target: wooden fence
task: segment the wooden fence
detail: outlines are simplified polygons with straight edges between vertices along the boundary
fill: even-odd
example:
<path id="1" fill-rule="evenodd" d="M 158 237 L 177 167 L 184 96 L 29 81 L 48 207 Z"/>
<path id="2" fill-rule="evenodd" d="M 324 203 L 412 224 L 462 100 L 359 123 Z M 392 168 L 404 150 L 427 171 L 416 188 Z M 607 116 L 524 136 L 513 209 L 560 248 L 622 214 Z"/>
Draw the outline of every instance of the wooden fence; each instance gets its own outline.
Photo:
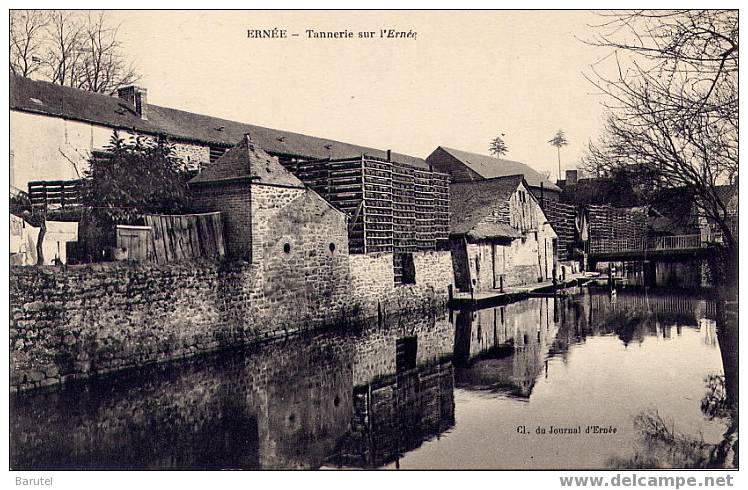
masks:
<path id="1" fill-rule="evenodd" d="M 204 257 L 219 259 L 225 256 L 225 247 L 221 214 L 220 212 L 212 213 L 184 215 L 145 215 L 145 221 L 150 230 L 148 237 L 150 247 L 153 252 L 152 260 L 160 264 Z"/>
<path id="2" fill-rule="evenodd" d="M 28 194 L 32 205 L 41 206 L 47 206 L 72 207 L 80 204 L 79 193 L 83 180 L 68 180 L 66 181 L 33 181 L 28 183 Z"/>

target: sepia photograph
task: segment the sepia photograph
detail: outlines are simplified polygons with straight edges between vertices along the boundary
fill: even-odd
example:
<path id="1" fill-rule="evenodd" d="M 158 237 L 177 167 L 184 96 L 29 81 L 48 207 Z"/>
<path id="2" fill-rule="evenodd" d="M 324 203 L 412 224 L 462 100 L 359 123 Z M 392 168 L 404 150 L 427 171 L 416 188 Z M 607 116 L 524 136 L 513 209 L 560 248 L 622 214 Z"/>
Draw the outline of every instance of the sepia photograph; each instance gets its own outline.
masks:
<path id="1" fill-rule="evenodd" d="M 738 470 L 738 268 L 739 10 L 33 10 L 9 9 L 9 356 L 8 361 L 9 481 L 18 486 L 53 486 L 58 476 L 100 471 L 355 470 L 555 470 L 555 486 L 666 486 L 653 470 Z M 680 486 L 732 486 L 737 471 L 688 472 Z"/>

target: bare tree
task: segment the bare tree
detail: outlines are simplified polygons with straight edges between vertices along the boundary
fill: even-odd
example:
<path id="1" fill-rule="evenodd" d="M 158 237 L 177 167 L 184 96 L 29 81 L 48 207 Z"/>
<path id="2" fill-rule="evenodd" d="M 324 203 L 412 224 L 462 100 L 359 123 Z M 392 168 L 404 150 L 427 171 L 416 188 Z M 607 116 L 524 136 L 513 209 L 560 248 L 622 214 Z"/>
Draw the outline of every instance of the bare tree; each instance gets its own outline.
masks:
<path id="1" fill-rule="evenodd" d="M 606 76 L 597 65 L 588 79 L 604 94 L 609 114 L 604 134 L 600 141 L 591 145 L 585 160 L 585 168 L 599 175 L 626 171 L 641 188 L 653 193 L 666 188 L 683 188 L 685 194 L 694 196 L 694 207 L 699 214 L 716 224 L 724 238 L 716 273 L 727 281 L 737 281 L 737 244 L 730 211 L 719 190 L 719 185 L 737 182 L 738 170 L 738 12 L 727 10 L 679 10 L 675 11 L 621 11 L 601 14 L 602 22 L 596 27 L 599 34 L 591 43 L 611 50 L 614 76 Z"/>
<path id="2" fill-rule="evenodd" d="M 58 84 L 106 94 L 113 94 L 122 86 L 136 83 L 139 77 L 132 63 L 127 60 L 119 38 L 119 25 L 113 26 L 107 19 L 105 12 L 91 13 L 75 11 L 29 11 L 11 11 L 10 69 L 13 73 L 28 77 L 32 76 Z"/>
<path id="3" fill-rule="evenodd" d="M 508 147 L 502 138 L 506 135 L 502 133 L 491 141 L 489 147 L 489 152 L 494 156 L 498 158 L 504 155 L 508 152 Z"/>
<path id="4" fill-rule="evenodd" d="M 135 83 L 139 78 L 132 64 L 125 59 L 118 38 L 119 25 L 111 28 L 106 21 L 104 11 L 96 15 L 89 14 L 87 21 L 83 30 L 83 40 L 81 44 L 80 88 L 94 92 L 113 94 L 121 87 Z"/>
<path id="5" fill-rule="evenodd" d="M 558 164 L 558 178 L 560 181 L 562 177 L 561 170 L 561 166 L 560 151 L 561 147 L 568 145 L 568 141 L 563 130 L 559 128 L 552 139 L 548 141 L 551 145 L 557 148 Z"/>
<path id="6" fill-rule="evenodd" d="M 10 10 L 10 33 L 9 37 L 10 45 L 9 53 L 10 63 L 10 69 L 13 74 L 29 77 L 38 72 L 42 67 L 42 62 L 45 40 L 45 30 L 49 21 L 46 12 L 37 10 Z"/>
<path id="7" fill-rule="evenodd" d="M 48 71 L 48 77 L 53 83 L 80 88 L 80 76 L 81 44 L 83 31 L 81 23 L 74 13 L 62 11 L 55 11 L 50 14 L 50 21 L 47 30 L 47 50 L 45 61 Z"/>

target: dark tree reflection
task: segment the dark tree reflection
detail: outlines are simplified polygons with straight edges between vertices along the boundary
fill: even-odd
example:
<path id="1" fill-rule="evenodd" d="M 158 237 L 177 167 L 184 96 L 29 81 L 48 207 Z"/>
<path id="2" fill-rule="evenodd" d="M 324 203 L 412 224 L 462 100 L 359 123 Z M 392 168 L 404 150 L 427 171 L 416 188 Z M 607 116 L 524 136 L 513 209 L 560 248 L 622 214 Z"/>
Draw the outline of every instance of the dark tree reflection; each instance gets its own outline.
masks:
<path id="1" fill-rule="evenodd" d="M 716 316 L 717 324 L 717 335 L 722 359 L 724 374 L 712 374 L 705 379 L 706 391 L 701 401 L 701 410 L 708 419 L 721 418 L 729 419 L 729 425 L 720 442 L 716 444 L 706 443 L 701 436 L 679 433 L 672 421 L 666 421 L 655 411 L 644 411 L 634 418 L 634 426 L 640 435 L 640 442 L 631 457 L 615 457 L 610 459 L 608 463 L 610 467 L 631 469 L 648 468 L 738 468 L 738 340 L 737 303 L 723 300 L 717 300 Z"/>

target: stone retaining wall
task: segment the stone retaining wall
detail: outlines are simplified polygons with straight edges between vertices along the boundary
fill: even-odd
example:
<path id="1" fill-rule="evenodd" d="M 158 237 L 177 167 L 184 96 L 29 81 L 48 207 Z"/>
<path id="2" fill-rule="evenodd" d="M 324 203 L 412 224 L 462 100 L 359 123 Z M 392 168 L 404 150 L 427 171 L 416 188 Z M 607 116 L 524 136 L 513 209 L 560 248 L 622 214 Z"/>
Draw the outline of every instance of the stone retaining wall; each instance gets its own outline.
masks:
<path id="1" fill-rule="evenodd" d="M 392 322 L 401 312 L 431 310 L 445 305 L 451 274 L 440 275 L 452 261 L 448 252 L 428 252 L 414 256 L 418 284 L 395 287 L 392 272 L 392 256 L 350 256 L 349 265 L 332 274 L 329 281 L 337 285 L 320 296 L 302 287 L 293 294 L 275 294 L 267 289 L 267 271 L 258 265 L 239 262 L 227 264 L 207 261 L 161 265 L 142 263 L 114 263 L 61 267 L 12 267 L 10 277 L 10 337 L 11 389 L 25 390 L 131 367 L 172 360 L 330 325 L 353 323 L 372 317 Z M 343 280 L 351 287 L 338 287 Z"/>

